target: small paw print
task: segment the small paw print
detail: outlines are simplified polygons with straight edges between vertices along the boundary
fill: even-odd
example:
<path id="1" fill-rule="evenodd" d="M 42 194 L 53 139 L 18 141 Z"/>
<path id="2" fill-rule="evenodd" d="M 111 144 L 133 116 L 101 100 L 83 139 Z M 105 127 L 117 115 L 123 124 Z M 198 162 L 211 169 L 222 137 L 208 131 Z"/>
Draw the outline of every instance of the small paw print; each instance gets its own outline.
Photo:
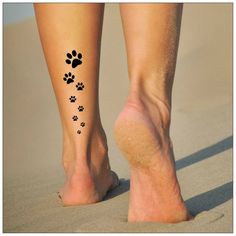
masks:
<path id="1" fill-rule="evenodd" d="M 84 108 L 83 106 L 79 106 L 78 108 L 79 112 L 81 112 L 85 109 Z"/>
<path id="2" fill-rule="evenodd" d="M 77 121 L 78 119 L 78 117 L 76 116 L 74 116 L 72 117 L 73 121 Z"/>
<path id="3" fill-rule="evenodd" d="M 85 86 L 84 85 L 81 81 L 81 84 L 79 81 L 78 84 L 76 86 L 77 90 L 83 90 Z"/>
<path id="4" fill-rule="evenodd" d="M 67 53 L 67 57 L 66 62 L 67 64 L 71 64 L 71 60 L 72 62 L 72 68 L 74 68 L 83 63 L 82 62 L 80 59 L 82 58 L 82 54 L 80 53 L 78 53 L 78 56 L 77 53 L 74 49 L 72 52 L 73 53 Z M 77 58 L 75 57 L 77 56 Z"/>
<path id="5" fill-rule="evenodd" d="M 82 127 L 86 126 L 85 125 L 84 121 L 83 123 L 82 121 L 80 125 L 82 126 L 80 127 Z"/>
<path id="6" fill-rule="evenodd" d="M 76 101 L 76 97 L 75 96 L 71 96 L 69 99 L 71 103 L 74 103 Z"/>
<path id="7" fill-rule="evenodd" d="M 67 73 L 69 74 L 65 74 L 65 77 L 62 79 L 67 82 L 67 84 L 73 83 L 75 78 L 75 76 L 71 74 L 71 72 Z"/>
<path id="8" fill-rule="evenodd" d="M 81 131 L 79 130 L 78 129 L 77 134 L 81 134 Z"/>

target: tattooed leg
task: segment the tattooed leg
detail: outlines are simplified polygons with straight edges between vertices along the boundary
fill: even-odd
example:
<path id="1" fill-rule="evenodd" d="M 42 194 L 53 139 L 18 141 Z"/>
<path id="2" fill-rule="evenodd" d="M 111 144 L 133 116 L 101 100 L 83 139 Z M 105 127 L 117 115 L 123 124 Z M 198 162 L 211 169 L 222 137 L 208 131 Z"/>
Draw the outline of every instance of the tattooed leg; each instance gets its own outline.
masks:
<path id="1" fill-rule="evenodd" d="M 60 192 L 61 199 L 65 205 L 87 204 L 96 202 L 102 200 L 108 190 L 109 190 L 118 184 L 118 179 L 115 173 L 111 171 L 108 158 L 106 138 L 100 119 L 98 100 L 98 84 L 99 64 L 101 35 L 104 4 L 35 4 L 35 11 L 41 40 L 53 86 L 57 100 L 63 129 L 63 163 L 66 175 L 66 180 L 64 185 Z"/>

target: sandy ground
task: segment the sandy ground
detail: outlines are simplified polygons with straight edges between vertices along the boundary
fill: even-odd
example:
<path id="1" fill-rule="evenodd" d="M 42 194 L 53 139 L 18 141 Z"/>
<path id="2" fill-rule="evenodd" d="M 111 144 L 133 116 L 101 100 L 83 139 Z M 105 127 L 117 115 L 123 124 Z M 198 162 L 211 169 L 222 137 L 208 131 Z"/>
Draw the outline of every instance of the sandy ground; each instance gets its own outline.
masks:
<path id="1" fill-rule="evenodd" d="M 107 4 L 105 13 L 101 60 L 100 83 L 100 98 L 102 119 L 109 141 L 109 150 L 112 166 L 122 179 L 122 183 L 120 187 L 111 193 L 105 201 L 93 205 L 63 208 L 57 198 L 56 193 L 63 182 L 63 171 L 61 165 L 61 132 L 57 106 L 40 44 L 39 38 L 34 19 L 5 27 L 4 32 L 4 232 L 232 232 L 232 87 L 232 4 L 185 4 L 182 24 L 179 53 L 173 93 L 173 110 L 171 131 L 175 149 L 176 157 L 177 173 L 182 189 L 183 196 L 191 212 L 197 216 L 194 221 L 177 224 L 143 223 L 127 223 L 127 211 L 129 191 L 129 176 L 128 165 L 115 145 L 112 133 L 114 121 L 122 107 L 128 91 L 126 56 L 118 8 L 117 4 Z"/>

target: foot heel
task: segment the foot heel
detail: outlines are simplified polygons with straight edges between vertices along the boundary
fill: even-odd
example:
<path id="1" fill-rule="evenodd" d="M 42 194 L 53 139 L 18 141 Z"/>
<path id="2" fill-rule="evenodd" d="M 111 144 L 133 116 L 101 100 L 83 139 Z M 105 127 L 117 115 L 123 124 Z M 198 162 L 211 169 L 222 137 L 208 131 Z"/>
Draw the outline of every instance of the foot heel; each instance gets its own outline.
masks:
<path id="1" fill-rule="evenodd" d="M 115 139 L 118 146 L 126 158 L 130 163 L 132 165 L 136 167 L 146 167 L 150 166 L 154 156 L 157 152 L 158 146 L 159 146 L 157 142 L 154 134 L 148 125 L 142 119 L 138 120 L 119 118 L 116 123 L 115 127 L 114 132 Z"/>

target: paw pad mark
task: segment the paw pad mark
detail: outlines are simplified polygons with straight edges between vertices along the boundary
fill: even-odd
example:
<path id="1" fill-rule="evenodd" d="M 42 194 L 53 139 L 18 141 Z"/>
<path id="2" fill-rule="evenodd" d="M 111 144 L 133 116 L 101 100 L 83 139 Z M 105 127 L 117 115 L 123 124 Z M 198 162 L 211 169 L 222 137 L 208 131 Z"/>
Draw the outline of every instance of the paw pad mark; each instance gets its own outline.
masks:
<path id="1" fill-rule="evenodd" d="M 86 126 L 85 125 L 84 121 L 83 123 L 82 121 L 80 125 L 82 126 L 80 127 L 82 127 Z"/>
<path id="2" fill-rule="evenodd" d="M 81 131 L 79 130 L 78 129 L 77 134 L 81 134 Z"/>
<path id="3" fill-rule="evenodd" d="M 72 64 L 72 68 L 74 68 L 81 64 L 82 64 L 82 54 L 80 53 L 77 54 L 76 50 L 73 50 L 72 53 L 67 53 L 66 56 L 67 54 L 67 59 L 65 60 L 67 64 Z"/>
<path id="4" fill-rule="evenodd" d="M 72 117 L 73 121 L 77 121 L 78 120 L 78 116 L 74 116 Z"/>
<path id="5" fill-rule="evenodd" d="M 77 90 L 80 91 L 81 89 L 81 92 L 84 88 L 85 87 L 83 83 L 82 82 L 78 82 L 76 86 Z"/>
<path id="6" fill-rule="evenodd" d="M 67 82 L 67 84 L 73 83 L 75 78 L 75 76 L 71 74 L 71 72 L 70 72 L 66 74 L 65 73 L 63 80 Z"/>
<path id="7" fill-rule="evenodd" d="M 76 97 L 77 96 L 71 96 L 69 99 L 71 103 L 73 103 L 77 100 Z"/>
<path id="8" fill-rule="evenodd" d="M 79 106 L 78 108 L 79 112 L 81 112 L 85 109 L 84 108 L 83 106 Z"/>

